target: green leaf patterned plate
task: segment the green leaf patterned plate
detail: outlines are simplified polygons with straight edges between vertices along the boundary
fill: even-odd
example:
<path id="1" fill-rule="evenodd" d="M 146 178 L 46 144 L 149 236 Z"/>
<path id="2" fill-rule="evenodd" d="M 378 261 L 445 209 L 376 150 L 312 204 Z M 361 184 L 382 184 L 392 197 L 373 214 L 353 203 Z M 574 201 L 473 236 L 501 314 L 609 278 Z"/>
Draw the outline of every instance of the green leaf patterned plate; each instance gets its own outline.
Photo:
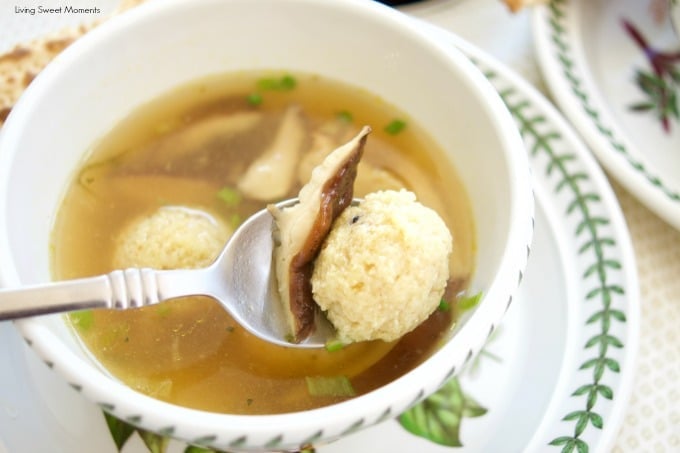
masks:
<path id="1" fill-rule="evenodd" d="M 663 9 L 665 2 L 626 0 L 579 1 L 571 0 L 551 0 L 547 5 L 536 8 L 533 23 L 536 54 L 544 76 L 557 103 L 582 136 L 605 169 L 644 204 L 676 228 L 680 229 L 680 35 L 675 33 L 668 12 Z"/>
<path id="2" fill-rule="evenodd" d="M 424 24 L 429 33 L 436 34 L 445 46 L 458 46 L 477 64 L 502 96 L 522 132 L 531 159 L 537 203 L 535 241 L 525 277 L 515 303 L 510 308 L 504 322 L 481 353 L 461 375 L 445 384 L 440 391 L 396 419 L 354 434 L 335 443 L 315 446 L 317 453 L 369 452 L 373 453 L 518 452 L 607 452 L 615 437 L 631 390 L 638 340 L 638 285 L 630 240 L 618 204 L 601 170 L 563 118 L 535 89 L 488 56 L 445 31 Z M 0 398 L 0 438 L 8 451 L 81 453 L 118 451 L 101 411 L 67 386 L 28 350 L 10 324 L 0 324 Z M 125 443 L 123 453 L 142 453 L 165 446 L 163 441 L 138 435 L 109 420 Z M 177 453 L 199 451 L 171 441 L 166 452 Z"/>
<path id="3" fill-rule="evenodd" d="M 550 103 L 529 84 L 481 51 L 442 30 L 426 26 L 444 42 L 462 49 L 487 76 L 504 100 L 521 130 L 532 164 L 537 210 L 534 245 L 517 304 L 511 307 L 498 335 L 491 340 L 476 362 L 453 383 L 463 391 L 453 392 L 449 384 L 416 408 L 422 413 L 433 414 L 420 422 L 422 429 L 415 433 L 402 423 L 387 423 L 318 450 L 322 453 L 368 451 L 372 453 L 415 452 L 429 453 L 462 451 L 487 452 L 608 452 L 618 431 L 632 389 L 639 330 L 639 289 L 631 243 L 618 203 L 604 175 L 576 134 Z M 457 448 L 440 445 L 441 431 L 446 428 L 460 442 Z M 441 414 L 459 400 L 458 420 L 450 414 Z"/>

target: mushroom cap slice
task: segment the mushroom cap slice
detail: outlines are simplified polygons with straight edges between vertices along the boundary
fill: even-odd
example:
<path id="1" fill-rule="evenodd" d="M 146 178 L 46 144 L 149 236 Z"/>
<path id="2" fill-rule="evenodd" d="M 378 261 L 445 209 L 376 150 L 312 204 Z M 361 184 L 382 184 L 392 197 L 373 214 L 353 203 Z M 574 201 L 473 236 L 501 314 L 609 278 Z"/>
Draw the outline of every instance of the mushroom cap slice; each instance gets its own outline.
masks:
<path id="1" fill-rule="evenodd" d="M 318 307 L 312 297 L 311 278 L 314 261 L 334 221 L 353 200 L 353 187 L 357 172 L 357 167 L 362 156 L 366 139 L 372 128 L 365 126 L 354 138 L 328 155 L 320 165 L 314 168 L 310 181 L 299 192 L 299 203 L 287 208 L 279 209 L 274 206 L 269 207 L 276 223 L 274 258 L 279 293 L 290 327 L 292 340 L 297 342 L 303 340 L 313 331 L 315 316 Z"/>
<path id="2" fill-rule="evenodd" d="M 265 150 L 246 170 L 237 185 L 239 190 L 247 197 L 262 201 L 269 201 L 281 198 L 293 187 L 296 166 L 303 146 L 307 137 L 302 108 L 294 103 L 286 109 L 283 118 L 272 142 Z"/>

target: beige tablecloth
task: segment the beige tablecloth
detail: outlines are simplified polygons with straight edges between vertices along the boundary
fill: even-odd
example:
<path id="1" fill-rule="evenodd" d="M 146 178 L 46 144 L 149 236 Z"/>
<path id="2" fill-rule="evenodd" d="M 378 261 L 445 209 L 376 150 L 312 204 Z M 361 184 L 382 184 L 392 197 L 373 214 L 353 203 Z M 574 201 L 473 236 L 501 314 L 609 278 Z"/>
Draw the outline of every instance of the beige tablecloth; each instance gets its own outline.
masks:
<path id="1" fill-rule="evenodd" d="M 641 289 L 641 335 L 636 379 L 632 397 L 614 448 L 614 452 L 680 452 L 680 234 L 653 214 L 617 185 L 613 184 L 620 201 L 632 238 L 637 260 Z M 485 50 L 518 72 L 543 92 L 547 92 L 533 53 L 530 10 L 513 15 L 497 0 L 427 0 L 420 3 L 400 8 L 406 13 L 426 20 L 456 33 Z M 56 16 L 32 17 L 15 13 L 13 2 L 2 0 L 0 7 L 0 53 L 7 50 L 13 45 L 64 26 L 64 19 L 77 24 L 83 18 L 63 16 L 58 22 Z M 85 3 L 101 6 L 103 16 L 114 10 L 115 0 L 93 0 Z M 17 6 L 32 5 L 40 2 L 16 2 Z M 79 0 L 72 0 L 71 4 L 84 3 Z M 135 0 L 124 0 L 130 4 Z"/>

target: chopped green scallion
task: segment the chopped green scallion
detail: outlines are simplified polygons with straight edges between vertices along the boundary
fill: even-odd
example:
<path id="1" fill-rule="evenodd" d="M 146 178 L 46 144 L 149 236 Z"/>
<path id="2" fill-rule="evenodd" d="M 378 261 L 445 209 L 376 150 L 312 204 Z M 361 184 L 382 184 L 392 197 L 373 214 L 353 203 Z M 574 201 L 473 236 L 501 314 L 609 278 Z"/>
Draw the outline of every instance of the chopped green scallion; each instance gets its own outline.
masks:
<path id="1" fill-rule="evenodd" d="M 94 322 L 94 316 L 92 310 L 83 310 L 81 311 L 74 312 L 69 315 L 69 318 L 73 326 L 82 331 L 85 331 L 91 328 Z"/>
<path id="2" fill-rule="evenodd" d="M 438 308 L 438 310 L 444 312 L 448 312 L 450 309 L 450 303 L 445 300 L 442 298 L 440 301 Z"/>
<path id="3" fill-rule="evenodd" d="M 231 207 L 236 207 L 242 200 L 242 196 L 239 191 L 229 186 L 225 186 L 217 192 L 217 197 Z"/>
<path id="4" fill-rule="evenodd" d="M 353 116 L 350 111 L 342 110 L 344 111 L 339 111 L 336 116 L 338 120 L 339 120 L 346 123 L 351 123 L 353 120 Z"/>
<path id="5" fill-rule="evenodd" d="M 291 90 L 295 88 L 297 84 L 297 83 L 296 79 L 292 76 L 290 75 L 286 75 L 280 79 L 280 85 L 281 89 L 287 90 Z"/>
<path id="6" fill-rule="evenodd" d="M 248 104 L 252 106 L 258 106 L 262 104 L 263 100 L 263 98 L 261 94 L 256 92 L 254 92 L 250 94 L 246 97 Z"/>
<path id="7" fill-rule="evenodd" d="M 262 78 L 264 79 L 259 79 L 257 82 L 257 88 L 261 90 L 275 90 L 278 84 L 277 79 L 269 78 Z"/>
<path id="8" fill-rule="evenodd" d="M 469 310 L 475 307 L 480 301 L 482 297 L 482 292 L 479 292 L 473 295 L 466 295 L 461 297 L 458 301 L 458 307 L 461 313 Z"/>
<path id="9" fill-rule="evenodd" d="M 391 122 L 384 128 L 385 132 L 386 132 L 391 135 L 395 135 L 401 132 L 405 129 L 407 125 L 405 121 L 398 119 L 396 119 Z"/>
<path id="10" fill-rule="evenodd" d="M 257 81 L 257 88 L 264 91 L 289 91 L 295 88 L 297 84 L 296 80 L 293 76 L 289 75 L 285 75 L 279 78 L 264 78 Z"/>
<path id="11" fill-rule="evenodd" d="M 350 397 L 356 395 L 356 393 L 349 379 L 343 375 L 330 377 L 324 376 L 305 377 L 308 390 L 311 396 L 344 397 Z"/>
<path id="12" fill-rule="evenodd" d="M 341 341 L 336 339 L 337 340 L 329 340 L 325 345 L 325 349 L 329 352 L 333 352 L 341 350 L 345 347 L 345 343 Z"/>

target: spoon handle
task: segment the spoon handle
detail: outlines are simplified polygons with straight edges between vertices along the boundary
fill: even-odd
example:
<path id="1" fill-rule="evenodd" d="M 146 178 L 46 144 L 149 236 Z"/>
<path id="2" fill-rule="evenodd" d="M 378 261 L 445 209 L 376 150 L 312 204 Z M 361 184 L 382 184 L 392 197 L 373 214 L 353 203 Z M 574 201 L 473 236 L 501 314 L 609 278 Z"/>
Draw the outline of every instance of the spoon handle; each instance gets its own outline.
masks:
<path id="1" fill-rule="evenodd" d="M 183 295 L 196 294 L 190 288 L 195 285 L 195 278 L 199 275 L 193 271 L 181 271 L 185 278 L 177 271 L 158 271 L 147 268 L 132 268 L 124 270 L 117 270 L 105 275 L 43 284 L 12 289 L 0 289 L 0 320 L 16 319 L 38 315 L 94 308 L 104 308 L 121 309 L 134 308 L 157 303 L 162 300 Z"/>

